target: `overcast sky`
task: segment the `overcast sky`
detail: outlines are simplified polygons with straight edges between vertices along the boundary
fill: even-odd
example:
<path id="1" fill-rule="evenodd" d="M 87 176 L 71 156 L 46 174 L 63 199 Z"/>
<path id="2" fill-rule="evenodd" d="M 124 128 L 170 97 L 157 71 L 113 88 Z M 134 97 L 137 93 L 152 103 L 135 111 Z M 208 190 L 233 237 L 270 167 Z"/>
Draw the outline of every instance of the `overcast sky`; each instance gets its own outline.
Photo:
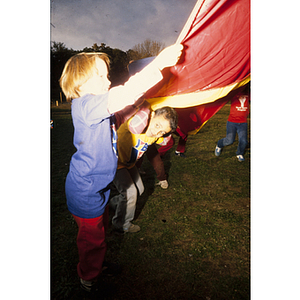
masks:
<path id="1" fill-rule="evenodd" d="M 85 47 L 90 47 L 95 43 L 99 44 L 104 43 L 112 48 L 117 48 L 124 51 L 131 49 L 135 44 L 142 43 L 146 38 L 164 43 L 167 47 L 175 42 L 190 14 L 197 0 L 51 0 L 51 41 L 62 42 L 69 48 L 76 50 L 81 50 Z"/>

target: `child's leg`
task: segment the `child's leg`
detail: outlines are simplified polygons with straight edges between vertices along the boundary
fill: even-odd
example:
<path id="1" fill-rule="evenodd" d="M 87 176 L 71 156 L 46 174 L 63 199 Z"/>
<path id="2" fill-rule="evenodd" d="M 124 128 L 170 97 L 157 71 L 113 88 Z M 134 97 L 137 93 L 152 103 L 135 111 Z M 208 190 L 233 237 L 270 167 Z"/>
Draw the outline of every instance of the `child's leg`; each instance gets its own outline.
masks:
<path id="1" fill-rule="evenodd" d="M 133 183 L 127 190 L 127 206 L 125 218 L 123 228 L 128 228 L 130 227 L 130 223 L 133 219 L 135 214 L 136 206 L 138 195 L 141 195 L 144 191 L 144 186 L 140 175 L 135 165 L 134 167 L 128 170 Z"/>
<path id="2" fill-rule="evenodd" d="M 235 123 L 234 123 L 227 121 L 226 129 L 227 133 L 225 138 L 219 140 L 217 144 L 217 146 L 220 148 L 224 148 L 222 147 L 230 145 L 235 141 L 236 131 Z"/>
<path id="3" fill-rule="evenodd" d="M 112 223 L 115 228 L 119 230 L 123 230 L 134 217 L 135 210 L 138 193 L 142 193 L 144 189 L 142 181 L 138 171 L 136 167 L 129 170 L 129 169 L 124 168 L 117 170 L 115 177 L 113 181 L 119 193 L 110 200 L 113 207 L 115 207 L 115 214 L 112 219 Z M 134 168 L 134 171 L 130 171 Z"/>
<path id="4" fill-rule="evenodd" d="M 179 129 L 181 128 L 177 128 L 176 131 L 179 135 L 179 140 L 176 150 L 177 152 L 184 153 L 188 135 L 184 133 Z"/>
<path id="5" fill-rule="evenodd" d="M 102 266 L 104 259 L 107 247 L 105 241 L 105 227 L 104 223 L 108 212 L 108 206 L 105 213 L 99 217 L 91 219 L 86 219 L 78 217 L 74 215 L 73 216 L 78 226 L 77 244 L 79 256 L 79 262 L 77 266 L 77 271 L 80 278 L 90 281 L 97 278 L 101 274 Z"/>
<path id="6" fill-rule="evenodd" d="M 176 151 L 182 153 L 186 152 L 185 151 L 186 144 L 187 140 L 187 135 L 184 137 L 180 136 Z"/>
<path id="7" fill-rule="evenodd" d="M 241 123 L 237 125 L 239 126 L 238 127 L 237 132 L 238 134 L 239 142 L 237 150 L 236 155 L 244 155 L 245 150 L 248 143 L 247 138 L 247 123 Z"/>

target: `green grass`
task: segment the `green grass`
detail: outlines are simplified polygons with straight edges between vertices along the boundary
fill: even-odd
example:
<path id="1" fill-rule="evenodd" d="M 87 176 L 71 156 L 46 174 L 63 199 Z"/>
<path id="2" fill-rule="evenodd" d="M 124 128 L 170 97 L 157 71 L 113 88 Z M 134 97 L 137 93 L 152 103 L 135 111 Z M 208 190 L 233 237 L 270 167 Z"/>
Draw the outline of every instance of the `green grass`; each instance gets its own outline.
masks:
<path id="1" fill-rule="evenodd" d="M 232 145 L 224 148 L 220 157 L 214 156 L 214 150 L 217 140 L 226 135 L 226 123 L 230 108 L 228 104 L 210 120 L 199 133 L 188 138 L 185 159 L 174 155 L 175 146 L 168 152 L 163 160 L 168 177 L 169 187 L 166 191 L 155 185 L 157 181 L 154 170 L 145 156 L 143 164 L 146 175 L 142 176 L 146 191 L 138 200 L 135 223 L 142 227 L 139 233 L 116 236 L 109 230 L 107 237 L 107 259 L 120 263 L 123 267 L 123 272 L 119 277 L 108 279 L 119 287 L 113 299 L 202 299 L 207 300 L 250 299 L 250 147 L 245 154 L 245 162 L 241 163 L 237 161 L 235 154 L 237 146 L 237 141 Z M 70 159 L 75 150 L 72 144 L 73 130 L 69 106 L 65 105 L 51 110 L 54 127 L 51 131 L 52 194 L 51 217 L 52 222 L 51 275 L 52 299 L 81 299 L 79 291 L 76 267 L 78 260 L 76 244 L 77 226 L 67 209 L 64 191 L 64 181 L 68 171 Z"/>

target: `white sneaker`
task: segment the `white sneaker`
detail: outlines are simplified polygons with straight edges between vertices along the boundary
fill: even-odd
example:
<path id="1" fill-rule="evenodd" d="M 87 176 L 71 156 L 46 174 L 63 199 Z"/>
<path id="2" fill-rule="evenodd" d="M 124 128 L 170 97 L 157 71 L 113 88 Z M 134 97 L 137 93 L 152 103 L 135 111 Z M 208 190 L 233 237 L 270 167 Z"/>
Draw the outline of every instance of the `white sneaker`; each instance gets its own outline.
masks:
<path id="1" fill-rule="evenodd" d="M 161 186 L 162 189 L 167 189 L 168 188 L 168 184 L 167 180 L 161 180 L 163 181 L 159 181 L 156 185 Z"/>
<path id="2" fill-rule="evenodd" d="M 215 150 L 215 154 L 216 156 L 220 156 L 221 152 L 221 149 L 223 148 L 221 148 L 217 146 L 216 146 Z"/>
<path id="3" fill-rule="evenodd" d="M 80 286 L 83 290 L 88 292 L 92 292 L 92 291 L 96 285 L 97 284 L 97 280 L 93 280 L 91 281 L 83 280 L 81 277 L 80 280 Z"/>
<path id="4" fill-rule="evenodd" d="M 125 232 L 131 233 L 135 233 L 140 231 L 140 227 L 138 225 L 130 224 L 129 228 L 123 228 L 124 232 L 127 233 Z"/>
<path id="5" fill-rule="evenodd" d="M 237 155 L 237 158 L 239 162 L 243 162 L 245 160 L 243 156 L 244 155 Z"/>

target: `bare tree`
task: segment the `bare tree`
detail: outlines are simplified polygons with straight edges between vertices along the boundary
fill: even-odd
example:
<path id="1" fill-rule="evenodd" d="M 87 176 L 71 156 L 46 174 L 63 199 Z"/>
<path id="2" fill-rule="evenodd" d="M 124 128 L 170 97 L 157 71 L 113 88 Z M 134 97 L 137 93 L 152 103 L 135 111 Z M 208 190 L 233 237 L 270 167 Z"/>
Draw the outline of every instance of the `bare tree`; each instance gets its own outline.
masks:
<path id="1" fill-rule="evenodd" d="M 133 59 L 140 59 L 153 56 L 157 56 L 161 50 L 165 48 L 165 45 L 162 43 L 157 41 L 149 40 L 151 39 L 147 39 L 142 43 L 138 44 L 133 47 L 132 50 L 134 53 L 134 57 L 130 58 Z"/>

